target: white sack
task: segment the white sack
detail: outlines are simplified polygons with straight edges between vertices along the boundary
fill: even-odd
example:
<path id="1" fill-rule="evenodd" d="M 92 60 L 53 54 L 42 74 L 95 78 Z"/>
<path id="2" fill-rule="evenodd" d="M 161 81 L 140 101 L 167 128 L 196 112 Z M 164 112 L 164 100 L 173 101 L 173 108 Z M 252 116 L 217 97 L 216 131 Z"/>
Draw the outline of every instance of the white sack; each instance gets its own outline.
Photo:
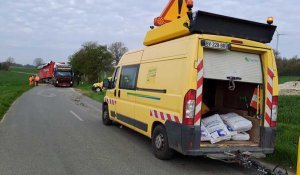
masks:
<path id="1" fill-rule="evenodd" d="M 231 136 L 230 133 L 227 128 L 218 114 L 215 114 L 215 115 L 205 118 L 202 119 L 202 124 L 204 125 L 211 136 L 212 137 L 210 141 L 212 144 L 225 140 L 230 140 Z"/>
<path id="2" fill-rule="evenodd" d="M 238 115 L 239 114 L 233 113 L 229 113 L 227 114 L 221 115 L 221 117 L 225 124 L 226 124 L 231 127 L 234 131 L 241 132 L 243 132 L 251 130 L 252 126 L 253 126 L 251 121 L 248 120 L 243 117 Z"/>
<path id="3" fill-rule="evenodd" d="M 239 134 L 238 133 L 238 132 L 233 130 L 231 127 L 225 124 L 229 132 L 230 132 L 231 136 Z"/>
<path id="4" fill-rule="evenodd" d="M 201 126 L 201 141 L 210 141 L 211 140 L 211 136 L 209 132 L 208 132 L 206 128 L 202 123 Z"/>
<path id="5" fill-rule="evenodd" d="M 239 141 L 246 141 L 250 140 L 250 135 L 249 134 L 245 132 L 240 132 L 242 133 L 238 133 L 237 135 L 232 136 L 232 140 Z"/>

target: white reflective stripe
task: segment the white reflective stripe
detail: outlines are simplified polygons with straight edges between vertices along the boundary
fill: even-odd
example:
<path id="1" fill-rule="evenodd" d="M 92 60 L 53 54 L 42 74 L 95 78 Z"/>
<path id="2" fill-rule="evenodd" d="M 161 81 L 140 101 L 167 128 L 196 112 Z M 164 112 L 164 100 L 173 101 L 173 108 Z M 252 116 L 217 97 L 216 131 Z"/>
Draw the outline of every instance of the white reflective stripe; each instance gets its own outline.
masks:
<path id="1" fill-rule="evenodd" d="M 203 76 L 203 72 L 204 74 L 203 68 L 202 70 L 198 72 L 197 77 L 197 81 L 199 81 Z"/>
<path id="2" fill-rule="evenodd" d="M 273 98 L 271 93 L 268 91 L 267 92 L 267 99 L 269 99 L 272 104 L 272 98 Z"/>
<path id="3" fill-rule="evenodd" d="M 277 105 L 273 105 L 272 108 L 272 116 L 271 120 L 275 122 L 277 121 L 278 110 L 278 106 Z"/>
<path id="4" fill-rule="evenodd" d="M 171 120 L 175 122 L 175 118 L 174 115 L 169 115 L 171 116 Z"/>
<path id="5" fill-rule="evenodd" d="M 153 110 L 149 110 L 151 111 L 151 116 L 155 117 L 154 111 Z"/>
<path id="6" fill-rule="evenodd" d="M 273 86 L 273 80 L 269 75 L 268 78 L 268 82 L 271 86 L 272 88 Z"/>
<path id="7" fill-rule="evenodd" d="M 270 127 L 269 123 L 265 120 L 264 121 L 264 126 L 266 127 Z"/>
<path id="8" fill-rule="evenodd" d="M 164 119 L 167 120 L 168 120 L 167 114 L 166 113 L 162 113 L 164 114 Z"/>
<path id="9" fill-rule="evenodd" d="M 198 120 L 195 125 L 200 125 L 200 120 Z"/>
<path id="10" fill-rule="evenodd" d="M 202 86 L 197 89 L 197 95 L 196 93 L 197 99 L 201 94 L 202 96 L 203 89 L 203 85 L 200 85 Z"/>
<path id="11" fill-rule="evenodd" d="M 267 105 L 266 108 L 266 112 L 269 116 L 270 118 L 271 116 L 271 110 Z"/>
<path id="12" fill-rule="evenodd" d="M 161 119 L 161 116 L 159 111 L 156 111 L 157 115 L 157 117 Z"/>
<path id="13" fill-rule="evenodd" d="M 203 60 L 198 59 L 197 66 L 198 67 L 202 61 Z"/>
<path id="14" fill-rule="evenodd" d="M 258 102 L 258 97 L 259 96 L 255 95 L 252 97 L 252 101 Z"/>
<path id="15" fill-rule="evenodd" d="M 202 102 L 200 102 L 196 107 L 195 114 L 199 114 L 197 113 L 201 112 Z"/>

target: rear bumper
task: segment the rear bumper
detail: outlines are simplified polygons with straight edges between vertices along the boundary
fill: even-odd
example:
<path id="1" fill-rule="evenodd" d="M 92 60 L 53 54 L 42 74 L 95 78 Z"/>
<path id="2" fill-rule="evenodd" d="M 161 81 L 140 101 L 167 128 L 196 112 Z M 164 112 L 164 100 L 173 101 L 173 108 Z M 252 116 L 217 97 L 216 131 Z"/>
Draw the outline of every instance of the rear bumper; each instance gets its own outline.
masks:
<path id="1" fill-rule="evenodd" d="M 188 126 L 169 121 L 168 120 L 165 124 L 168 137 L 169 146 L 173 149 L 185 155 L 198 156 L 210 154 L 216 154 L 228 152 L 243 152 L 247 151 L 253 153 L 271 154 L 274 150 L 276 131 L 276 129 L 271 128 L 267 128 L 261 127 L 261 143 L 259 147 L 236 147 L 238 146 L 232 147 L 223 147 L 225 148 L 217 147 L 200 147 L 201 139 L 201 133 L 200 126 Z"/>
<path id="2" fill-rule="evenodd" d="M 69 83 L 64 83 L 58 82 L 60 83 L 56 83 L 56 86 L 61 87 L 72 87 L 73 84 Z"/>

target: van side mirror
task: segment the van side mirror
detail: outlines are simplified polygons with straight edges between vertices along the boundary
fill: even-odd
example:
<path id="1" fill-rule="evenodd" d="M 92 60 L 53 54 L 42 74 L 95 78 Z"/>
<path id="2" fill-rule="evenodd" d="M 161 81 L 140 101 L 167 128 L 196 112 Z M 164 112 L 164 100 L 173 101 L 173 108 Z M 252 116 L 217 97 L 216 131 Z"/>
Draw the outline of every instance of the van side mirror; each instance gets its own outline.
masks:
<path id="1" fill-rule="evenodd" d="M 106 79 L 104 80 L 103 81 L 103 88 L 108 89 L 110 88 L 110 83 L 111 85 L 110 80 Z"/>

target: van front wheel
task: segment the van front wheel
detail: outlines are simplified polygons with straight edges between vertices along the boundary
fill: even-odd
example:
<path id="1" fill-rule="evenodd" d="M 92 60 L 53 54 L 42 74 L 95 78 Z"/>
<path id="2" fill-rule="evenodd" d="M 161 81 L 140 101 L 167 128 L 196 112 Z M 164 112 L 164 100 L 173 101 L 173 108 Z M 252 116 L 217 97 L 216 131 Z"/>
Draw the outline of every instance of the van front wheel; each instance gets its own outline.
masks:
<path id="1" fill-rule="evenodd" d="M 152 150 L 154 155 L 159 159 L 163 160 L 167 160 L 172 158 L 174 154 L 174 150 L 173 150 L 170 148 L 169 147 L 167 135 L 166 131 L 164 127 L 165 126 L 159 125 L 154 128 L 154 129 L 152 137 Z"/>
<path id="2" fill-rule="evenodd" d="M 112 124 L 112 120 L 110 120 L 109 116 L 108 105 L 104 105 L 102 111 L 102 121 L 104 125 L 111 125 Z"/>

